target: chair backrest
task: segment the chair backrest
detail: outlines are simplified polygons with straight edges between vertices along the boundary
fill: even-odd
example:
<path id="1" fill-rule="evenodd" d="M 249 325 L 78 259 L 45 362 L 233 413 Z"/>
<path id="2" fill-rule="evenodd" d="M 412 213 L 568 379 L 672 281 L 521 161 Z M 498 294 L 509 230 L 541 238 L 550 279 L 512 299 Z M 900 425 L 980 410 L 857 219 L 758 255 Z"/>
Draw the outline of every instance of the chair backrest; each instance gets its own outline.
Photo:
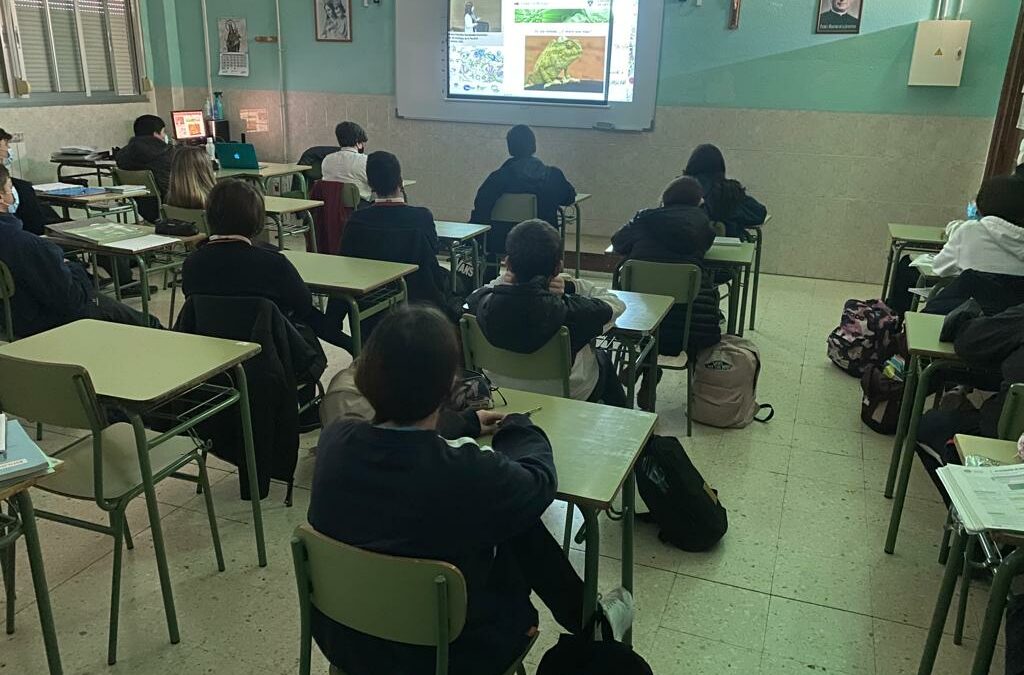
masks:
<path id="1" fill-rule="evenodd" d="M 475 316 L 465 314 L 460 321 L 466 368 L 478 371 L 485 370 L 492 379 L 513 378 L 518 381 L 536 382 L 538 386 L 534 391 L 538 393 L 551 394 L 567 398 L 571 397 L 570 380 L 572 356 L 568 329 L 564 326 L 541 348 L 530 354 L 523 354 L 502 349 L 491 344 L 481 330 Z M 556 380 L 560 385 L 560 391 L 549 391 L 542 385 Z"/>
<path id="2" fill-rule="evenodd" d="M 116 185 L 145 185 L 150 194 L 149 199 L 155 199 L 159 209 L 162 209 L 162 203 L 161 194 L 152 171 L 148 170 L 127 170 L 117 167 L 113 167 L 113 178 Z"/>
<path id="3" fill-rule="evenodd" d="M 491 214 L 491 221 L 517 223 L 536 218 L 538 213 L 537 196 L 533 194 L 508 193 L 501 196 L 496 202 Z"/>
<path id="4" fill-rule="evenodd" d="M 3 305 L 3 322 L 2 326 L 4 339 L 9 342 L 13 342 L 15 338 L 11 303 L 15 292 L 15 288 L 13 276 L 6 264 L 0 261 L 0 301 Z"/>
<path id="5" fill-rule="evenodd" d="M 419 646 L 434 646 L 446 654 L 448 645 L 462 633 L 466 618 L 467 592 L 465 579 L 457 567 L 445 562 L 392 556 L 366 551 L 332 539 L 316 531 L 308 523 L 297 526 L 292 539 L 292 549 L 301 611 L 305 614 L 311 605 L 338 624 L 384 640 Z"/>
<path id="6" fill-rule="evenodd" d="M 618 271 L 617 287 L 626 291 L 673 297 L 676 305 L 686 305 L 686 313 L 683 338 L 683 345 L 688 345 L 693 311 L 693 303 L 700 291 L 702 275 L 700 268 L 693 264 L 651 262 L 635 260 L 627 260 Z"/>
<path id="7" fill-rule="evenodd" d="M 163 212 L 166 219 L 179 221 L 194 224 L 200 233 L 209 235 L 209 228 L 207 222 L 205 210 L 201 209 L 191 209 L 174 206 L 165 203 L 163 206 Z"/>
<path id="8" fill-rule="evenodd" d="M 34 361 L 0 355 L 0 410 L 27 419 L 64 427 L 97 431 L 103 426 L 104 415 L 97 401 L 89 373 L 79 365 Z"/>
<path id="9" fill-rule="evenodd" d="M 1012 384 L 1003 406 L 998 424 L 998 435 L 1000 439 L 1016 441 L 1024 431 L 1024 384 Z"/>

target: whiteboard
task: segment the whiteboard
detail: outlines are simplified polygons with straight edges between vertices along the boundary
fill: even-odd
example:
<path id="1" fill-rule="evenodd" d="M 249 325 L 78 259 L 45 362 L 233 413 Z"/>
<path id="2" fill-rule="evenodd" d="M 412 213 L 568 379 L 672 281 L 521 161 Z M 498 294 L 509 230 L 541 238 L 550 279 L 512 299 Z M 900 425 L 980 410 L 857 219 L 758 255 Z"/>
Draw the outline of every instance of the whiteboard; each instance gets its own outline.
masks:
<path id="1" fill-rule="evenodd" d="M 610 102 L 605 105 L 520 102 L 447 99 L 447 60 L 448 0 L 396 0 L 395 10 L 396 24 L 396 86 L 397 116 L 405 118 L 441 121 L 500 124 L 527 124 L 544 127 L 593 128 L 605 130 L 642 131 L 653 129 L 657 94 L 664 0 L 642 0 L 637 28 L 637 45 L 633 102 Z"/>

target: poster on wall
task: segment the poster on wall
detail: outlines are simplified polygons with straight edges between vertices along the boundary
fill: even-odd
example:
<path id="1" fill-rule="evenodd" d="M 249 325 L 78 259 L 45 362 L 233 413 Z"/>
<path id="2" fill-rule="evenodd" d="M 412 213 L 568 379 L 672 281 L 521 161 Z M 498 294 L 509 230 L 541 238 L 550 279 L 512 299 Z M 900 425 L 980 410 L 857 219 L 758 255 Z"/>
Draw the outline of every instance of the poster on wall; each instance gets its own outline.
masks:
<path id="1" fill-rule="evenodd" d="M 239 17 L 223 17 L 218 19 L 219 50 L 220 54 L 218 74 L 222 76 L 249 76 L 249 60 L 246 19 Z"/>
<path id="2" fill-rule="evenodd" d="M 251 109 L 240 109 L 239 116 L 244 125 L 244 131 L 247 133 L 264 133 L 269 132 L 269 117 L 267 108 L 255 108 Z"/>
<path id="3" fill-rule="evenodd" d="M 352 23 L 351 0 L 314 0 L 315 26 L 315 37 L 316 41 L 341 42 L 352 42 Z"/>
<path id="4" fill-rule="evenodd" d="M 862 15 L 862 0 L 817 0 L 818 6 L 817 10 L 816 33 L 821 34 L 859 34 Z"/>

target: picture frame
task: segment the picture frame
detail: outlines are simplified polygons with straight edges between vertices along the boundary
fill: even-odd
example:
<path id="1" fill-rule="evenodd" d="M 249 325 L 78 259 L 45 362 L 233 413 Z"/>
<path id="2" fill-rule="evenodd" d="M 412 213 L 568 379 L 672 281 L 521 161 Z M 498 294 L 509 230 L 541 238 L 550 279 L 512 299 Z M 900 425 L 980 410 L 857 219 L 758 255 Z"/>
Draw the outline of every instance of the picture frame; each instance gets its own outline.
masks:
<path id="1" fill-rule="evenodd" d="M 316 41 L 323 42 L 352 42 L 352 11 L 351 0 L 313 0 L 315 23 L 314 28 Z"/>
<path id="2" fill-rule="evenodd" d="M 830 35 L 853 35 L 860 34 L 864 0 L 815 0 L 816 6 L 815 33 Z"/>

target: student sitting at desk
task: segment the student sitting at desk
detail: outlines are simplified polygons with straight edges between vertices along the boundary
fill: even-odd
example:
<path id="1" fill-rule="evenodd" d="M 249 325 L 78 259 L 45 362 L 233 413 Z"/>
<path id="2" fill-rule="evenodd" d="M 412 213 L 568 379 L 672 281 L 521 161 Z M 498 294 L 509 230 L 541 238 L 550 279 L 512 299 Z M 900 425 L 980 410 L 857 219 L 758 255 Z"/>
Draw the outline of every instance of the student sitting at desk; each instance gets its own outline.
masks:
<path id="1" fill-rule="evenodd" d="M 608 331 L 625 309 L 624 303 L 614 294 L 587 281 L 561 276 L 564 254 L 558 231 L 542 220 L 529 220 L 514 227 L 507 237 L 506 271 L 503 276 L 473 293 L 468 300 L 470 314 L 474 314 L 485 337 L 496 347 L 523 354 L 530 354 L 541 348 L 565 325 L 569 330 L 573 361 L 570 377 L 571 396 L 575 399 L 621 406 L 625 405 L 624 390 L 616 375 L 609 352 L 591 347 L 591 341 Z M 524 389 L 536 387 L 507 377 L 492 378 L 501 386 Z"/>
<path id="2" fill-rule="evenodd" d="M 171 166 L 168 189 L 165 201 L 169 205 L 187 209 L 202 210 L 206 208 L 209 195 L 216 184 L 216 180 L 211 160 L 202 146 L 181 147 L 175 154 Z"/>
<path id="3" fill-rule="evenodd" d="M 341 331 L 341 321 L 332 322 L 314 306 L 311 292 L 293 265 L 277 250 L 254 245 L 252 239 L 263 229 L 266 219 L 263 196 L 249 183 L 234 178 L 219 182 L 209 194 L 207 212 L 207 223 L 210 229 L 210 238 L 186 258 L 182 271 L 182 290 L 186 297 L 195 295 L 262 297 L 273 301 L 291 322 L 307 325 L 320 339 L 347 351 L 352 352 L 351 338 Z"/>
<path id="4" fill-rule="evenodd" d="M 12 176 L 14 203 L 8 212 L 15 214 L 22 221 L 23 227 L 28 232 L 39 235 L 44 234 L 46 225 L 52 224 L 63 220 L 53 208 L 39 201 L 31 183 Z M 0 157 L 3 161 L 3 165 L 10 171 L 13 161 L 9 145 L 14 136 L 0 128 Z"/>
<path id="5" fill-rule="evenodd" d="M 705 210 L 713 223 L 721 223 L 724 227 L 724 235 L 732 237 L 744 237 L 747 229 L 758 227 L 764 223 L 767 216 L 767 208 L 747 193 L 744 187 L 739 181 L 727 178 L 725 161 L 720 149 L 710 143 L 698 146 L 693 152 L 682 175 L 696 178 L 701 184 L 704 192 Z"/>
<path id="6" fill-rule="evenodd" d="M 558 207 L 571 205 L 576 197 L 576 191 L 560 169 L 546 165 L 535 156 L 537 149 L 536 137 L 531 128 L 525 125 L 516 125 L 509 130 L 506 137 L 508 151 L 511 157 L 498 169 L 490 174 L 478 190 L 469 222 L 493 226 L 487 237 L 487 259 L 490 264 L 487 268 L 487 281 L 496 276 L 496 262 L 505 252 L 505 237 L 515 223 L 497 223 L 492 220 L 492 212 L 499 199 L 506 194 L 532 194 L 537 196 L 537 218 L 551 224 L 558 223 Z"/>
<path id="7" fill-rule="evenodd" d="M 628 260 L 690 264 L 703 268 L 705 255 L 714 242 L 715 233 L 702 206 L 703 191 L 699 182 L 692 177 L 681 177 L 671 182 L 663 192 L 662 207 L 640 211 L 611 238 L 614 251 Z M 687 306 L 675 305 L 661 325 L 659 333 L 659 353 L 665 356 L 678 356 L 684 351 L 695 357 L 700 350 L 717 344 L 721 339 L 719 293 L 710 276 L 702 274 L 701 289 L 694 303 L 688 345 L 683 344 Z M 642 406 L 647 401 L 649 383 L 645 374 L 639 394 Z"/>
<path id="8" fill-rule="evenodd" d="M 565 630 L 580 634 L 584 585 L 540 519 L 556 494 L 557 480 L 550 441 L 527 415 L 469 411 L 460 415 L 442 412 L 461 364 L 461 349 L 454 327 L 435 309 L 405 305 L 387 314 L 367 343 L 357 364 L 356 385 L 376 411 L 373 423 L 344 419 L 328 426 L 320 436 L 308 515 L 311 526 L 330 538 L 381 554 L 441 560 L 457 566 L 467 580 L 468 600 L 465 627 L 450 649 L 450 675 L 501 675 L 522 653 L 538 626 L 538 615 L 529 598 L 533 590 Z M 349 675 L 433 672 L 435 651 L 432 647 L 408 646 L 374 638 L 332 621 L 313 608 L 312 635 L 328 660 Z M 632 623 L 632 596 L 621 587 L 605 595 L 599 607 L 618 640 Z M 472 438 L 494 434 L 488 446 L 479 445 Z"/>
<path id="9" fill-rule="evenodd" d="M 14 202 L 13 187 L 7 167 L 0 166 L 0 259 L 11 271 L 16 291 L 11 300 L 15 336 L 26 337 L 81 319 L 95 319 L 125 324 L 160 328 L 160 323 L 155 317 L 145 315 L 104 295 L 95 293 L 93 283 L 83 267 L 77 263 L 65 260 L 63 250 L 51 241 L 23 230 L 21 221 L 8 211 Z"/>
<path id="10" fill-rule="evenodd" d="M 128 171 L 151 171 L 161 196 L 166 194 L 169 185 L 172 160 L 176 149 L 171 146 L 165 132 L 166 125 L 160 117 L 146 114 L 137 118 L 133 124 L 134 136 L 125 147 L 121 148 L 115 156 L 118 168 Z M 157 198 L 153 197 L 136 198 L 140 215 L 149 222 L 154 223 L 161 221 Z"/>
<path id="11" fill-rule="evenodd" d="M 373 193 L 367 177 L 367 158 L 365 151 L 368 138 L 362 127 L 354 122 L 346 121 L 337 125 L 335 132 L 340 150 L 325 157 L 322 163 L 322 180 L 356 185 L 362 201 L 368 203 L 372 200 Z"/>
<path id="12" fill-rule="evenodd" d="M 450 288 L 450 278 L 437 261 L 439 245 L 433 214 L 427 208 L 407 205 L 402 190 L 401 164 L 396 156 L 383 150 L 369 154 L 366 168 L 369 184 L 377 198 L 371 206 L 353 212 L 344 229 L 339 251 L 340 255 L 418 265 L 419 269 L 407 278 L 409 302 L 429 302 L 442 310 L 454 320 L 461 316 L 462 298 L 454 295 Z"/>

